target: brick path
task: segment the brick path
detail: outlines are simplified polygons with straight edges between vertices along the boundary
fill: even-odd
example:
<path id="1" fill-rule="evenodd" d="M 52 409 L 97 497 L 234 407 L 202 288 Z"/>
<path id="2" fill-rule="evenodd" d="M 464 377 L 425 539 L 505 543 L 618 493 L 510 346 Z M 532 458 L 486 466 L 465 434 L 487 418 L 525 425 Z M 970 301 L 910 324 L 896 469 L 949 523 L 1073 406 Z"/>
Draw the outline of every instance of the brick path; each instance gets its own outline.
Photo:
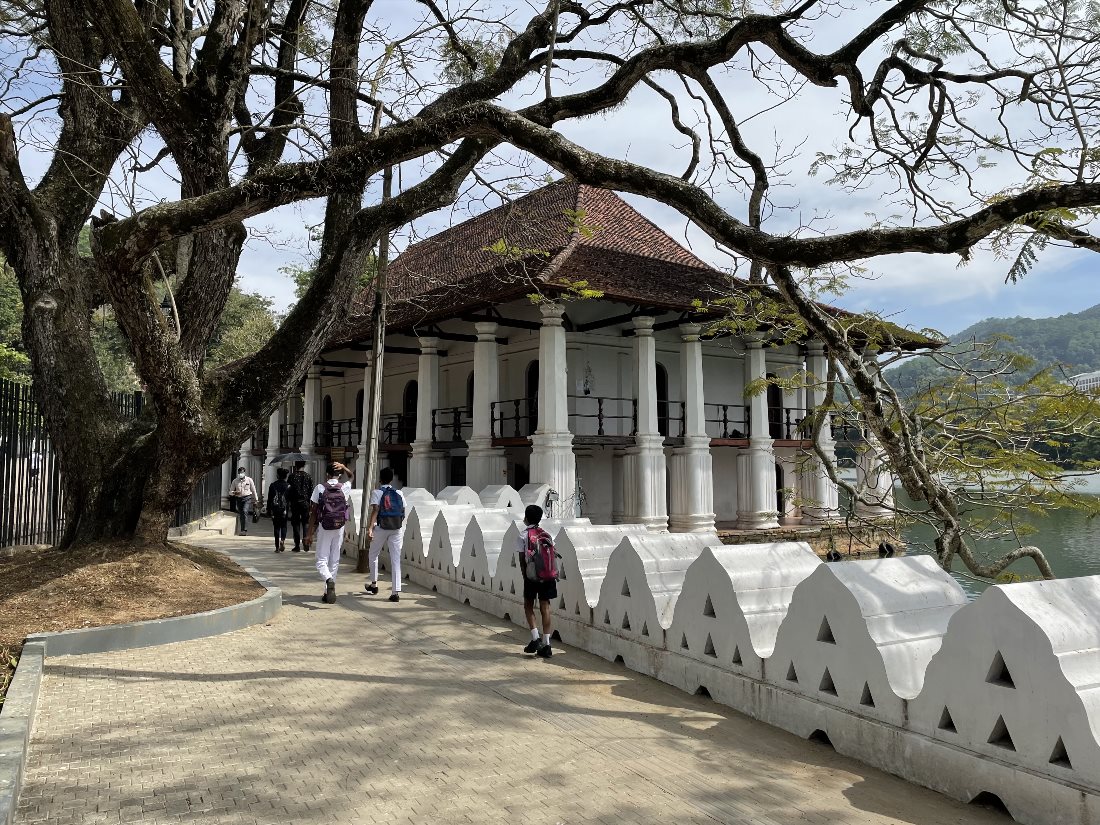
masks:
<path id="1" fill-rule="evenodd" d="M 337 606 L 321 605 L 311 556 L 270 554 L 267 543 L 254 539 L 209 539 L 208 546 L 234 547 L 284 588 L 284 608 L 270 624 L 208 639 L 134 651 L 49 660 L 17 823 L 138 823 L 508 823 L 821 823 L 1004 824 L 1008 819 L 948 800 L 735 713 L 574 649 L 560 649 L 551 661 L 529 660 L 518 653 L 526 634 L 510 625 L 412 585 L 399 605 L 356 593 L 363 577 L 344 572 Z"/>

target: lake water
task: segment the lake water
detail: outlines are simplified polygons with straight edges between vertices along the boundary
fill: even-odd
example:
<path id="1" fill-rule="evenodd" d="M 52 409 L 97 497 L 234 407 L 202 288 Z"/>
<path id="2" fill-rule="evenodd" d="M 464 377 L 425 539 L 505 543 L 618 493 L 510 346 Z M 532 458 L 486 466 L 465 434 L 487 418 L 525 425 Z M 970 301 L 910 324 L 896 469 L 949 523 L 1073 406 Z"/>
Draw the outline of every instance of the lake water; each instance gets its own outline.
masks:
<path id="1" fill-rule="evenodd" d="M 1100 517 L 1091 519 L 1079 511 L 1056 509 L 1028 520 L 1037 530 L 1023 540 L 1043 550 L 1057 576 L 1070 577 L 1100 575 Z M 926 525 L 914 525 L 902 532 L 912 554 L 926 552 L 920 545 L 930 545 L 936 533 Z M 980 542 L 977 549 L 986 551 L 986 557 L 993 558 L 1014 548 L 1014 542 Z M 1037 576 L 1037 569 L 1031 560 L 1024 558 L 1007 569 L 1023 576 Z M 1077 490 L 1100 497 L 1100 473 L 1083 478 L 1084 484 Z M 968 593 L 976 594 L 985 588 L 988 584 L 960 574 L 956 576 L 960 583 Z M 960 564 L 956 564 L 960 571 L 966 569 Z"/>

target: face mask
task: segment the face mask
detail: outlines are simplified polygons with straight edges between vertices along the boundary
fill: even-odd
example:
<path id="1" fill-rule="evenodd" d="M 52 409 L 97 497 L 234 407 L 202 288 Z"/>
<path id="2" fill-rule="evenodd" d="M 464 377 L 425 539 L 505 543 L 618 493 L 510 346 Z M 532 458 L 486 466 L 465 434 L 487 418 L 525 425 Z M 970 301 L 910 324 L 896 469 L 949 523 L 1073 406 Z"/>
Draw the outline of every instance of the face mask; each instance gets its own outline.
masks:
<path id="1" fill-rule="evenodd" d="M 246 474 L 243 471 L 238 473 L 238 477 L 240 478 L 244 478 Z"/>

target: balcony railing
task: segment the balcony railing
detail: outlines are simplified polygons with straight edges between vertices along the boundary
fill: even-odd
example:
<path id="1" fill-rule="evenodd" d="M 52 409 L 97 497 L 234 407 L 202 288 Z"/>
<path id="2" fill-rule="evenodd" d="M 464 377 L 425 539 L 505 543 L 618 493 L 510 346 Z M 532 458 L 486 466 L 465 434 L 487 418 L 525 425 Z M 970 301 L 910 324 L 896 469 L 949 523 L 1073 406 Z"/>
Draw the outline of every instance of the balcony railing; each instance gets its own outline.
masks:
<path id="1" fill-rule="evenodd" d="M 532 397 L 506 400 L 492 402 L 490 410 L 491 426 L 491 437 L 496 438 L 520 438 L 529 437 L 537 427 L 537 398 Z"/>
<path id="2" fill-rule="evenodd" d="M 280 432 L 279 441 L 280 447 L 292 451 L 296 450 L 303 444 L 303 430 L 301 422 L 293 422 L 280 425 Z"/>
<path id="3" fill-rule="evenodd" d="M 568 415 L 570 429 L 575 435 L 590 436 L 633 436 L 637 431 L 637 399 L 599 396 L 569 395 L 568 399 L 570 408 Z"/>
<path id="4" fill-rule="evenodd" d="M 682 438 L 685 432 L 686 404 L 683 402 L 659 401 L 657 402 L 658 424 L 658 432 L 665 437 Z"/>
<path id="5" fill-rule="evenodd" d="M 383 414 L 380 418 L 380 439 L 383 444 L 392 445 L 409 445 L 415 440 L 416 426 L 416 416 L 402 413 Z"/>
<path id="6" fill-rule="evenodd" d="M 469 435 L 472 428 L 472 415 L 466 406 L 442 408 L 432 410 L 432 441 L 440 443 L 456 443 L 465 441 Z"/>
<path id="7" fill-rule="evenodd" d="M 254 454 L 260 452 L 265 451 L 268 445 L 269 433 L 269 425 L 264 425 L 256 430 L 252 436 L 252 451 Z"/>
<path id="8" fill-rule="evenodd" d="M 769 434 L 773 440 L 802 440 L 808 438 L 808 432 L 804 432 L 801 428 L 801 424 L 806 416 L 806 411 L 800 408 L 769 408 Z"/>
<path id="9" fill-rule="evenodd" d="M 747 439 L 750 435 L 748 407 L 744 405 L 704 403 L 704 416 L 707 434 L 716 439 Z"/>
<path id="10" fill-rule="evenodd" d="M 357 419 L 342 419 L 329 421 L 320 421 L 315 423 L 315 445 L 320 448 L 327 448 L 342 447 L 346 448 L 357 447 L 361 441 L 361 422 Z"/>

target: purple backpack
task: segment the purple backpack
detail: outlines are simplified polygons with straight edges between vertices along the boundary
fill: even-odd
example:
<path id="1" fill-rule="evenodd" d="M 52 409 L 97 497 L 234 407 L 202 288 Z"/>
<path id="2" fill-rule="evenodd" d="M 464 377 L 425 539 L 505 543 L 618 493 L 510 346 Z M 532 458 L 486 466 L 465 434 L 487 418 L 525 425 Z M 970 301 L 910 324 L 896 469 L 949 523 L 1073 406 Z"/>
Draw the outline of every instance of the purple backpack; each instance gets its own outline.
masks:
<path id="1" fill-rule="evenodd" d="M 319 507 L 320 511 L 319 520 L 321 527 L 327 530 L 335 530 L 343 527 L 349 519 L 349 506 L 344 494 L 343 489 L 339 486 L 326 485 L 319 501 Z"/>

